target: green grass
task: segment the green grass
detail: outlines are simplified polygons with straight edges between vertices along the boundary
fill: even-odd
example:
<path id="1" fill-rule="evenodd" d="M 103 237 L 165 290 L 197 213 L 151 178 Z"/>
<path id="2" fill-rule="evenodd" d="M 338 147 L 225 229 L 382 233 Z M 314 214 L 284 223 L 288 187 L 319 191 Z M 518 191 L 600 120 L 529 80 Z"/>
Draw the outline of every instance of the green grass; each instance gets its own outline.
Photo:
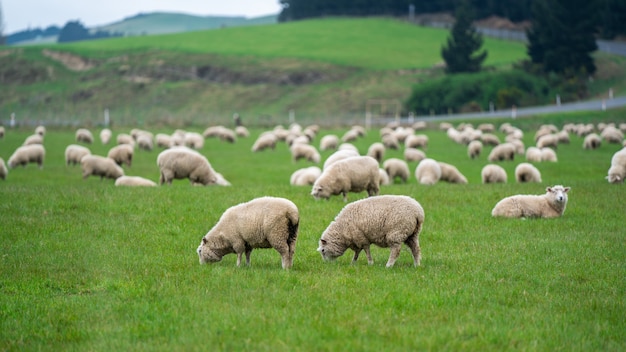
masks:
<path id="1" fill-rule="evenodd" d="M 604 178 L 617 145 L 604 144 L 596 151 L 583 151 L 580 137 L 571 136 L 571 144 L 558 146 L 559 163 L 538 163 L 544 182 L 540 184 L 512 183 L 514 166 L 524 158 L 501 164 L 508 172 L 509 184 L 480 185 L 480 169 L 485 165 L 488 147 L 478 161 L 467 158 L 465 147 L 453 143 L 432 125 L 427 156 L 456 165 L 469 178 L 469 185 L 436 184 L 430 187 L 418 185 L 413 176 L 408 183 L 382 187 L 381 194 L 407 194 L 421 202 L 427 216 L 420 239 L 423 255 L 422 266 L 414 269 L 409 251 L 404 247 L 395 268 L 386 269 L 389 249 L 371 248 L 375 264 L 369 267 L 364 257 L 351 266 L 351 251 L 334 262 L 323 262 L 316 250 L 319 236 L 345 204 L 339 197 L 317 202 L 309 195 L 310 187 L 293 187 L 288 184 L 291 172 L 310 163 L 293 163 L 284 142 L 274 151 L 252 153 L 249 148 L 261 130 L 253 130 L 253 136 L 229 145 L 210 138 L 201 151 L 234 186 L 228 187 L 192 187 L 183 179 L 166 188 L 115 188 L 111 180 L 81 179 L 80 168 L 64 166 L 63 149 L 75 140 L 72 131 L 49 129 L 45 139 L 47 157 L 42 171 L 31 165 L 11 170 L 6 181 L 0 181 L 0 228 L 2 255 L 0 259 L 0 350 L 157 350 L 172 351 L 241 350 L 302 351 L 335 350 L 514 350 L 620 351 L 626 349 L 626 303 L 624 222 L 626 187 L 608 184 Z M 288 197 L 300 208 L 301 222 L 293 270 L 281 270 L 279 254 L 272 250 L 254 250 L 251 267 L 235 267 L 236 255 L 227 255 L 222 262 L 200 266 L 195 250 L 201 238 L 228 207 L 264 195 Z M 554 183 L 573 187 L 564 217 L 550 220 L 493 219 L 489 213 L 498 200 L 513 193 L 539 193 Z M 582 115 L 518 119 L 512 123 L 525 129 L 525 145 L 531 145 L 535 126 L 544 122 L 591 121 L 623 122 L 623 110 Z M 157 180 L 156 152 L 137 152 L 132 166 L 125 173 Z M 0 143 L 0 156 L 6 160 L 32 130 L 9 130 Z M 364 153 L 380 136 L 373 130 L 354 144 Z M 96 142 L 89 148 L 102 156 L 110 147 Z M 346 130 L 323 130 L 314 143 L 327 133 L 342 134 Z M 365 193 L 348 195 L 350 202 L 364 197 Z M 391 150 L 384 157 L 401 157 L 401 152 Z M 171 133 L 172 129 L 150 130 Z"/>

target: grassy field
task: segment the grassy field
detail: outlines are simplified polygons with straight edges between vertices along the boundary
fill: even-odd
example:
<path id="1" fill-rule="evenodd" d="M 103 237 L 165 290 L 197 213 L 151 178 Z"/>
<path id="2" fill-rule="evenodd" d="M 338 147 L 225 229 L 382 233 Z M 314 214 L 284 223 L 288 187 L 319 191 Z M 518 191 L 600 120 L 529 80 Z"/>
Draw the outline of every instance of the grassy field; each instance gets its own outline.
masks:
<path id="1" fill-rule="evenodd" d="M 626 303 L 624 222 L 626 190 L 623 185 L 611 185 L 604 180 L 612 155 L 621 146 L 605 144 L 595 151 L 582 150 L 582 138 L 571 135 L 571 143 L 558 146 L 558 163 L 539 163 L 543 184 L 516 184 L 512 170 L 524 157 L 501 164 L 508 172 L 508 184 L 481 185 L 480 174 L 490 148 L 477 160 L 468 159 L 465 147 L 454 143 L 431 125 L 427 156 L 456 165 L 469 179 L 467 186 L 441 183 L 429 187 L 418 185 L 413 176 L 408 183 L 383 186 L 380 193 L 412 195 L 425 208 L 426 220 L 420 239 L 423 255 L 422 266 L 414 269 L 408 248 L 404 248 L 394 269 L 384 268 L 390 250 L 373 247 L 374 266 L 368 266 L 364 257 L 351 266 L 351 251 L 334 262 L 323 262 L 316 250 L 319 236 L 345 204 L 340 197 L 318 202 L 309 195 L 310 187 L 290 187 L 288 178 L 295 169 L 312 165 L 303 161 L 294 164 L 284 142 L 273 151 L 253 153 L 249 150 L 261 130 L 253 130 L 252 136 L 229 145 L 210 138 L 201 151 L 233 185 L 229 187 L 193 187 L 183 180 L 155 188 L 116 188 L 111 180 L 81 179 L 80 168 L 64 165 L 63 149 L 74 141 L 72 130 L 49 130 L 45 138 L 47 157 L 42 171 L 32 165 L 11 170 L 6 181 L 0 181 L 0 233 L 3 242 L 0 263 L 0 350 L 148 350 L 181 351 L 231 350 L 280 351 L 358 350 L 368 351 L 455 350 L 623 351 L 626 347 Z M 287 197 L 299 207 L 301 222 L 293 270 L 281 270 L 279 254 L 270 249 L 253 251 L 251 267 L 235 267 L 236 255 L 227 255 L 221 263 L 200 266 L 195 250 L 200 240 L 228 207 L 264 195 Z M 490 210 L 503 197 L 518 193 L 539 194 L 550 184 L 570 185 L 569 202 L 563 218 L 547 220 L 493 219 Z M 560 126 L 569 121 L 624 122 L 624 109 L 583 115 L 538 117 L 508 121 L 525 130 L 525 145 L 532 145 L 534 128 L 546 121 Z M 132 165 L 125 173 L 158 180 L 157 151 L 137 151 Z M 0 143 L 0 156 L 6 160 L 32 130 L 9 130 Z M 380 136 L 373 130 L 355 144 L 363 154 Z M 110 147 L 97 142 L 89 146 L 94 154 L 106 154 Z M 384 158 L 402 157 L 402 150 L 389 150 Z M 344 130 L 322 130 L 314 144 L 327 133 L 343 134 Z M 364 198 L 363 194 L 349 194 L 349 201 Z M 154 133 L 174 131 L 151 129 Z"/>

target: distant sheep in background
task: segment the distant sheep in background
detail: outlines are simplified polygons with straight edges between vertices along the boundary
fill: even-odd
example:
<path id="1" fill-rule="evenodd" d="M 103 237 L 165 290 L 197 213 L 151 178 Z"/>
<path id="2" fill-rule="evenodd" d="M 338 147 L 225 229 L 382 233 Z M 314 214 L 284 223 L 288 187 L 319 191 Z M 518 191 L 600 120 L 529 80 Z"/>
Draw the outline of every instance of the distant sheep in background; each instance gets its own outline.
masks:
<path id="1" fill-rule="evenodd" d="M 533 146 L 527 148 L 525 158 L 526 156 L 526 161 L 531 162 L 541 162 L 542 160 L 542 156 L 541 149 Z"/>
<path id="2" fill-rule="evenodd" d="M 413 162 L 417 161 L 418 162 L 426 158 L 426 154 L 422 151 L 418 149 L 414 148 L 405 148 L 404 153 L 404 159 L 408 162 Z"/>
<path id="3" fill-rule="evenodd" d="M 321 160 L 321 155 L 314 146 L 307 144 L 300 143 L 296 143 L 291 146 L 290 150 L 292 155 L 293 162 L 297 162 L 298 160 L 303 159 L 318 164 Z"/>
<path id="4" fill-rule="evenodd" d="M 516 151 L 516 146 L 509 142 L 508 142 L 497 145 L 493 148 L 488 157 L 489 162 L 508 161 L 513 161 Z"/>
<path id="5" fill-rule="evenodd" d="M 101 142 L 101 143 L 105 145 L 109 143 L 112 137 L 112 132 L 110 129 L 106 128 L 104 129 L 102 129 L 99 135 Z"/>
<path id="6" fill-rule="evenodd" d="M 587 135 L 586 135 L 583 142 L 583 149 L 591 149 L 591 150 L 599 148 L 601 145 L 601 141 L 602 141 L 599 135 L 595 133 L 591 133 Z"/>
<path id="7" fill-rule="evenodd" d="M 358 154 L 359 154 L 359 152 L 358 148 L 354 145 L 350 143 L 343 143 L 341 144 L 340 144 L 337 150 L 337 151 L 341 151 L 346 150 L 352 151 Z"/>
<path id="8" fill-rule="evenodd" d="M 290 180 L 290 185 L 301 186 L 312 186 L 319 177 L 323 171 L 319 167 L 315 166 L 310 166 L 312 167 L 302 168 L 297 170 L 291 175 Z"/>
<path id="9" fill-rule="evenodd" d="M 131 167 L 134 151 L 133 146 L 129 144 L 120 144 L 113 147 L 108 151 L 107 157 L 113 159 L 117 164 L 121 166 L 125 164 L 129 167 Z"/>
<path id="10" fill-rule="evenodd" d="M 480 138 L 481 142 L 485 145 L 489 145 L 494 146 L 498 145 L 501 143 L 499 138 L 495 135 L 490 133 L 483 133 Z"/>
<path id="11" fill-rule="evenodd" d="M 388 176 L 391 183 L 393 183 L 396 178 L 400 178 L 402 183 L 406 183 L 410 175 L 409 167 L 406 161 L 396 158 L 392 158 L 385 160 L 383 164 L 383 168 L 386 172 Z"/>
<path id="12" fill-rule="evenodd" d="M 492 217 L 521 218 L 552 218 L 561 217 L 564 213 L 568 200 L 567 194 L 570 190 L 570 187 L 564 187 L 560 185 L 546 188 L 546 193 L 542 195 L 516 195 L 507 197 L 499 201 L 492 210 Z"/>
<path id="13" fill-rule="evenodd" d="M 367 191 L 369 197 L 374 196 L 379 194 L 380 186 L 380 180 L 379 165 L 376 160 L 368 156 L 354 156 L 334 162 L 322 171 L 322 175 L 317 179 L 312 188 L 311 195 L 317 199 L 321 198 L 328 199 L 333 195 L 337 195 L 342 194 L 344 202 L 347 202 L 347 193 L 352 192 L 357 193 Z"/>
<path id="14" fill-rule="evenodd" d="M 1 157 L 0 159 L 0 178 L 3 180 L 5 180 L 8 174 L 8 170 L 3 159 Z"/>
<path id="15" fill-rule="evenodd" d="M 440 164 L 436 161 L 430 158 L 426 158 L 420 162 L 416 168 L 415 172 L 415 176 L 419 184 L 432 185 L 438 182 L 441 178 L 442 172 Z"/>
<path id="16" fill-rule="evenodd" d="M 539 138 L 536 143 L 536 147 L 541 148 L 539 149 L 546 147 L 550 147 L 554 149 L 557 149 L 558 145 L 558 139 L 556 135 L 554 134 L 549 134 L 539 137 Z"/>
<path id="17" fill-rule="evenodd" d="M 75 144 L 71 144 L 66 147 L 65 152 L 65 160 L 66 166 L 69 166 L 70 164 L 75 165 L 79 164 L 83 156 L 91 154 L 91 151 L 87 148 L 83 146 Z"/>
<path id="18" fill-rule="evenodd" d="M 477 140 L 473 140 L 468 144 L 467 153 L 468 151 L 468 156 L 472 159 L 479 157 L 482 151 L 483 145 L 481 141 Z"/>
<path id="19" fill-rule="evenodd" d="M 394 134 L 385 134 L 382 138 L 382 142 L 385 147 L 385 148 L 389 149 L 398 150 L 399 148 L 399 142 L 397 138 Z"/>
<path id="20" fill-rule="evenodd" d="M 43 144 L 43 139 L 42 135 L 38 134 L 33 134 L 35 135 L 28 136 L 25 140 L 22 145 Z"/>
<path id="21" fill-rule="evenodd" d="M 367 155 L 375 159 L 380 163 L 383 159 L 385 154 L 385 147 L 382 143 L 378 142 L 374 142 L 376 143 L 371 144 L 366 155 Z"/>
<path id="22" fill-rule="evenodd" d="M 245 138 L 249 137 L 250 134 L 247 128 L 243 126 L 236 126 L 235 131 L 236 136 L 243 138 Z"/>
<path id="23" fill-rule="evenodd" d="M 0 139 L 4 138 L 5 134 L 5 130 L 4 126 L 0 126 Z"/>
<path id="24" fill-rule="evenodd" d="M 101 180 L 105 178 L 116 179 L 124 175 L 124 171 L 120 166 L 116 164 L 114 160 L 110 158 L 96 155 L 89 154 L 89 155 L 84 156 L 81 160 L 82 177 L 85 179 L 92 175 L 95 176 L 100 176 Z"/>
<path id="25" fill-rule="evenodd" d="M 379 167 L 380 180 L 379 185 L 381 186 L 386 185 L 390 185 L 391 183 L 389 176 L 385 170 L 386 169 L 380 168 Z"/>
<path id="26" fill-rule="evenodd" d="M 77 129 L 75 133 L 75 137 L 77 142 L 81 142 L 87 144 L 92 144 L 94 140 L 92 133 L 87 129 L 83 128 L 79 128 L 81 129 Z"/>
<path id="27" fill-rule="evenodd" d="M 45 158 L 45 149 L 43 145 L 39 144 L 33 144 L 29 145 L 23 146 L 17 148 L 8 160 L 8 168 L 14 168 L 20 165 L 25 166 L 29 163 L 37 163 L 40 169 L 44 168 L 43 167 L 43 163 Z"/>
<path id="28" fill-rule="evenodd" d="M 274 150 L 278 139 L 274 132 L 264 132 L 258 137 L 252 147 L 252 152 L 257 152 L 262 151 L 266 149 L 270 149 Z"/>
<path id="29" fill-rule="evenodd" d="M 345 150 L 338 150 L 329 156 L 326 160 L 323 165 L 323 169 L 327 169 L 331 164 L 340 160 L 345 159 L 350 157 L 359 156 L 359 152 L 349 149 Z"/>
<path id="30" fill-rule="evenodd" d="M 156 182 L 139 176 L 121 176 L 117 178 L 115 182 L 115 186 L 143 186 L 152 187 L 157 186 Z"/>
<path id="31" fill-rule="evenodd" d="M 119 133 L 116 139 L 118 145 L 123 144 L 127 144 L 133 146 L 134 149 L 135 142 L 134 138 L 129 134 L 123 133 Z"/>
<path id="32" fill-rule="evenodd" d="M 340 141 L 338 136 L 333 134 L 329 134 L 331 135 L 326 135 L 321 138 L 320 143 L 320 149 L 321 151 L 330 150 L 335 150 L 338 148 L 339 142 Z"/>
<path id="33" fill-rule="evenodd" d="M 533 165 L 529 163 L 521 163 L 516 166 L 515 171 L 516 181 L 519 183 L 534 182 L 538 182 L 538 183 L 542 182 L 541 177 L 540 171 Z"/>
<path id="34" fill-rule="evenodd" d="M 41 126 L 37 126 L 35 130 L 35 134 L 37 134 L 43 137 L 46 133 L 46 128 L 44 126 L 40 125 Z"/>
<path id="35" fill-rule="evenodd" d="M 481 171 L 481 178 L 483 184 L 492 183 L 507 183 L 507 175 L 505 170 L 501 166 L 494 164 L 485 165 Z"/>
<path id="36" fill-rule="evenodd" d="M 611 159 L 611 165 L 608 171 L 607 179 L 609 183 L 617 184 L 618 183 L 623 183 L 626 176 L 626 148 L 624 148 L 614 153 Z"/>
<path id="37" fill-rule="evenodd" d="M 200 153 L 187 147 L 174 147 L 165 150 L 160 153 L 157 158 L 157 165 L 161 173 L 160 180 L 160 184 L 171 184 L 173 179 L 181 179 L 188 178 L 193 185 L 209 185 L 218 183 L 216 173 L 211 166 L 208 160 Z"/>
<path id="38" fill-rule="evenodd" d="M 153 142 L 153 138 L 152 135 L 144 134 L 139 134 L 137 137 L 136 141 L 137 143 L 138 149 L 148 151 L 152 151 L 154 146 Z"/>
<path id="39" fill-rule="evenodd" d="M 162 148 L 170 148 L 172 145 L 172 137 L 169 135 L 161 133 L 158 133 L 155 137 L 157 147 Z"/>
<path id="40" fill-rule="evenodd" d="M 444 182 L 463 184 L 467 184 L 468 182 L 467 178 L 453 165 L 443 162 L 438 162 L 440 167 L 441 171 L 440 181 L 446 181 Z"/>
<path id="41" fill-rule="evenodd" d="M 541 161 L 543 162 L 547 161 L 548 162 L 557 162 L 557 156 L 555 151 L 550 148 L 546 147 L 545 147 L 540 150 L 541 154 Z"/>
<path id="42" fill-rule="evenodd" d="M 429 137 L 423 134 L 418 134 L 420 135 L 410 135 L 406 137 L 404 144 L 405 144 L 405 148 L 420 148 L 424 149 L 428 147 Z"/>
<path id="43" fill-rule="evenodd" d="M 198 150 L 203 148 L 205 141 L 204 137 L 202 134 L 195 132 L 186 132 L 184 135 L 184 145 L 192 149 Z"/>
<path id="44" fill-rule="evenodd" d="M 608 126 L 601 131 L 600 137 L 608 143 L 620 144 L 623 142 L 624 138 L 624 134 L 618 129 L 614 126 L 610 125 L 612 126 Z"/>

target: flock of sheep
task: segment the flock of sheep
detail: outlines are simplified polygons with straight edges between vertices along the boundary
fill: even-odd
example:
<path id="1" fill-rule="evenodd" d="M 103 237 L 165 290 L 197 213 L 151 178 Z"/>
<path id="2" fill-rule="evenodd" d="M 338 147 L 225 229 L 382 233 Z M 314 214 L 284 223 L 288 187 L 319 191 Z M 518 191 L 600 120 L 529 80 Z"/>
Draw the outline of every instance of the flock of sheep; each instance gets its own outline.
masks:
<path id="1" fill-rule="evenodd" d="M 328 134 L 319 139 L 319 149 L 313 144 L 320 131 L 316 125 L 303 128 L 296 123 L 287 128 L 280 126 L 260 134 L 250 149 L 255 153 L 276 148 L 279 142 L 287 145 L 294 163 L 303 159 L 316 165 L 298 169 L 290 176 L 290 184 L 300 186 L 310 186 L 312 197 L 326 199 L 339 194 L 348 203 L 348 193 L 367 192 L 368 198 L 347 204 L 321 235 L 318 250 L 324 260 L 331 260 L 340 256 L 349 248 L 354 251 L 353 263 L 364 249 L 369 264 L 373 263 L 369 249 L 371 244 L 391 249 L 387 267 L 394 265 L 403 243 L 410 248 L 416 267 L 420 262 L 419 234 L 424 223 L 424 210 L 416 200 L 407 196 L 379 195 L 381 186 L 397 182 L 406 183 L 411 176 L 408 162 L 418 162 L 413 174 L 420 185 L 432 185 L 440 182 L 468 184 L 467 177 L 454 165 L 427 157 L 429 137 L 419 131 L 426 129 L 426 123 L 418 122 L 409 127 L 394 123 L 379 129 L 380 141 L 369 146 L 367 153 L 362 156 L 352 142 L 364 136 L 367 130 L 360 126 L 353 126 L 341 136 Z M 172 135 L 156 134 L 138 129 L 117 135 L 116 143 L 106 155 L 95 155 L 85 146 L 94 143 L 94 137 L 88 129 L 78 129 L 75 134 L 76 144 L 69 144 L 65 151 L 66 166 L 80 164 L 83 178 L 91 176 L 114 179 L 116 186 L 157 186 L 157 182 L 137 176 L 126 175 L 122 166 L 131 166 L 135 150 L 161 148 L 156 160 L 160 173 L 159 184 L 170 184 L 175 179 L 188 179 L 192 185 L 231 185 L 220 173 L 214 170 L 206 157 L 200 151 L 206 138 L 219 138 L 226 143 L 235 143 L 237 139 L 249 137 L 249 131 L 241 125 L 234 130 L 221 126 L 213 126 L 200 133 L 177 130 Z M 507 122 L 498 128 L 505 136 L 503 142 L 494 133 L 497 129 L 491 124 L 453 126 L 444 122 L 438 126 L 453 142 L 467 146 L 468 158 L 480 158 L 485 145 L 493 146 L 481 173 L 482 183 L 507 182 L 507 174 L 498 162 L 513 161 L 516 155 L 523 155 L 526 160 L 515 167 L 515 182 L 542 182 L 540 170 L 532 163 L 557 162 L 557 144 L 570 142 L 569 134 L 584 136 L 583 149 L 597 149 L 603 142 L 621 144 L 622 148 L 613 155 L 606 179 L 611 183 L 623 183 L 626 172 L 626 124 L 566 125 L 559 129 L 553 125 L 544 125 L 534 134 L 535 145 L 526 148 L 522 140 L 525 133 Z M 238 266 L 244 253 L 248 265 L 253 248 L 273 248 L 281 254 L 283 268 L 288 269 L 292 266 L 299 226 L 298 207 L 286 198 L 262 197 L 229 208 L 215 225 L 202 239 L 197 251 L 201 263 L 220 261 L 225 254 L 236 253 Z M 547 188 L 543 195 L 514 195 L 500 200 L 492 210 L 492 216 L 522 218 L 563 216 L 571 187 L 556 185 Z M 0 178 L 6 179 L 9 168 L 35 163 L 42 169 L 45 157 L 43 142 L 46 130 L 40 125 L 9 158 L 7 164 L 0 157 Z M 100 134 L 100 143 L 111 144 L 112 131 L 104 128 Z M 404 159 L 383 157 L 388 149 L 403 150 Z M 320 167 L 322 151 L 333 150 Z M 0 139 L 6 132 L 0 125 Z"/>

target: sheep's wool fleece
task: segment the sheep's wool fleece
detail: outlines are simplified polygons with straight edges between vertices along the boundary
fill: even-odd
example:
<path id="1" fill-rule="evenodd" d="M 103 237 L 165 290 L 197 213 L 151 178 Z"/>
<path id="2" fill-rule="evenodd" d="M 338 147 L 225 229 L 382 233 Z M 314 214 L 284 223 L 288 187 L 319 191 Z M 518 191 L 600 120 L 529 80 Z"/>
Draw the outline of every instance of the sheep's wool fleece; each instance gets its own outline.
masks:
<path id="1" fill-rule="evenodd" d="M 504 198 L 497 203 L 492 211 L 492 216 L 497 217 L 497 216 L 515 218 L 551 218 L 563 216 L 568 200 L 567 191 L 568 193 L 571 187 L 564 187 L 560 185 L 546 188 L 546 193 L 542 195 L 516 195 Z"/>

